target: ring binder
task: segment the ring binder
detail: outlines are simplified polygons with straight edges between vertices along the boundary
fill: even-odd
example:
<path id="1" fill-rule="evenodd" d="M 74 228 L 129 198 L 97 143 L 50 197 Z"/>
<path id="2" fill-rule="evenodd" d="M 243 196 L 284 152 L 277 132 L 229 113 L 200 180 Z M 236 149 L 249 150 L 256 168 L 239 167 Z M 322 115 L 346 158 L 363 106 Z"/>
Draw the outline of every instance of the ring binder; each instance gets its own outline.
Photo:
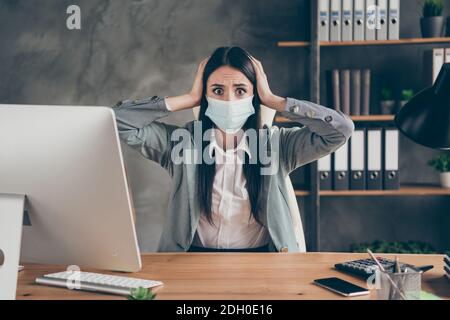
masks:
<path id="1" fill-rule="evenodd" d="M 382 151 L 381 128 L 369 128 L 367 134 L 367 190 L 375 190 L 382 189 L 382 179 L 381 175 L 382 165 L 382 157 L 381 153 Z"/>
<path id="2" fill-rule="evenodd" d="M 355 190 L 365 190 L 366 188 L 365 160 L 366 141 L 366 132 L 364 128 L 360 129 L 356 129 L 352 135 L 350 139 L 350 165 L 351 169 L 350 178 L 350 189 Z"/>

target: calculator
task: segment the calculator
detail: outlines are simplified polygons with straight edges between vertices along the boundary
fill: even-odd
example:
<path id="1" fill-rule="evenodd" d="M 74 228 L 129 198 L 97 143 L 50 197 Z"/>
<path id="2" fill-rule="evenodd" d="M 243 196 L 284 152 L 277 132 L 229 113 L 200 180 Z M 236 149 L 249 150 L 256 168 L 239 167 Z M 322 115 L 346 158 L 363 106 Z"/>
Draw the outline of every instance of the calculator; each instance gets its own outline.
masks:
<path id="1" fill-rule="evenodd" d="M 377 264 L 370 258 L 362 259 L 356 260 L 340 263 L 335 264 L 335 268 L 344 272 L 363 277 L 367 278 L 374 274 L 375 270 L 378 269 Z M 377 257 L 377 259 L 386 271 L 393 271 L 395 263 L 395 260 Z M 416 266 L 400 262 L 399 264 L 401 269 L 410 268 L 420 272 L 421 270 Z"/>

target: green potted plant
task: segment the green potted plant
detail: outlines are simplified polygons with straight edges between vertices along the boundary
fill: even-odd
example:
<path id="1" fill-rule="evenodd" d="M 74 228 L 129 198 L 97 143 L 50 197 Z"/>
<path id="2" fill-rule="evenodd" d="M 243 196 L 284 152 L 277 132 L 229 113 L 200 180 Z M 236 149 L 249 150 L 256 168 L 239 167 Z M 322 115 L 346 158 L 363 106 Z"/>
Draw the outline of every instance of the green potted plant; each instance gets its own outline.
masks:
<path id="1" fill-rule="evenodd" d="M 401 99 L 399 103 L 399 109 L 400 109 L 408 102 L 412 99 L 414 95 L 414 91 L 411 89 L 403 89 L 401 93 Z"/>
<path id="2" fill-rule="evenodd" d="M 393 100 L 392 95 L 392 91 L 388 88 L 384 87 L 381 91 L 381 100 L 380 104 L 381 114 L 386 115 L 393 114 L 394 109 L 395 105 L 395 100 Z"/>
<path id="3" fill-rule="evenodd" d="M 442 15 L 444 9 L 444 5 L 443 0 L 426 0 L 423 6 L 422 13 L 423 15 L 420 21 L 421 27 L 422 37 L 426 38 L 433 37 L 441 37 L 444 35 L 445 19 Z"/>
<path id="4" fill-rule="evenodd" d="M 427 164 L 431 166 L 440 173 L 440 182 L 442 187 L 445 188 L 450 188 L 450 154 L 442 154 L 433 159 L 429 160 Z"/>
<path id="5" fill-rule="evenodd" d="M 128 300 L 154 300 L 156 297 L 156 293 L 152 292 L 151 289 L 140 287 L 138 288 L 132 289 L 130 293 L 127 297 Z"/>

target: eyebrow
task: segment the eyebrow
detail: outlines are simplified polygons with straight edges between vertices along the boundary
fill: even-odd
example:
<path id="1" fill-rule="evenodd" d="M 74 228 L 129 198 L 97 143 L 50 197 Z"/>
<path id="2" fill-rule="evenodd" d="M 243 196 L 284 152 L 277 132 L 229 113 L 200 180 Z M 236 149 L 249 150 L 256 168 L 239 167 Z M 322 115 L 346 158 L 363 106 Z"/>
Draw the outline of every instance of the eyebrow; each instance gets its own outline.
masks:
<path id="1" fill-rule="evenodd" d="M 243 83 L 239 83 L 241 84 L 235 84 L 232 86 L 236 87 L 245 86 L 246 88 L 247 84 Z M 221 84 L 213 84 L 210 86 L 214 86 L 223 87 L 225 86 Z"/>

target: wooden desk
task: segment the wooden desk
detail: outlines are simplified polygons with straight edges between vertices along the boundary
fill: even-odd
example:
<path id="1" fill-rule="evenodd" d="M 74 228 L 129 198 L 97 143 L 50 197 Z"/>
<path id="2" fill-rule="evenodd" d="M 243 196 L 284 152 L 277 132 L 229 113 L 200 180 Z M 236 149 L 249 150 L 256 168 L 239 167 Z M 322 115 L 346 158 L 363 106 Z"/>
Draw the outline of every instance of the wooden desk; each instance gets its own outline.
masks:
<path id="1" fill-rule="evenodd" d="M 343 297 L 311 284 L 314 279 L 336 276 L 362 286 L 366 285 L 364 281 L 333 269 L 334 263 L 361 258 L 366 258 L 368 254 L 325 253 L 179 253 L 154 253 L 142 255 L 143 268 L 139 273 L 125 274 L 127 276 L 160 280 L 166 285 L 158 290 L 157 299 L 261 299 L 265 300 L 284 299 L 376 299 L 376 292 L 372 291 L 370 296 L 350 298 Z M 17 299 L 122 299 L 124 297 L 76 291 L 34 284 L 35 277 L 65 270 L 65 267 L 45 265 L 30 264 L 25 266 L 25 270 L 20 272 Z M 399 255 L 401 261 L 417 265 L 433 264 L 434 268 L 423 275 L 422 289 L 450 300 L 450 281 L 444 276 L 442 255 Z M 81 271 L 89 271 L 114 274 L 114 273 L 90 269 Z M 392 258 L 392 255 L 377 255 Z"/>

